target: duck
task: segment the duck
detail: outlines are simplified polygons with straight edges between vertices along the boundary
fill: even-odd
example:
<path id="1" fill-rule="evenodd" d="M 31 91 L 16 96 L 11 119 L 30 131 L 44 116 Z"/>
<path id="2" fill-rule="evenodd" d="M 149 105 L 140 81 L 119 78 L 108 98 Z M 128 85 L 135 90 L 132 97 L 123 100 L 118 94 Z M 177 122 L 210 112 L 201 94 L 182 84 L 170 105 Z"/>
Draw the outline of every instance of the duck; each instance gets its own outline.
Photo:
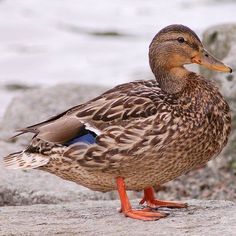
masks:
<path id="1" fill-rule="evenodd" d="M 66 180 L 71 181 L 95 191 L 105 192 L 114 190 L 118 191 L 121 205 L 120 211 L 125 217 L 146 221 L 158 220 L 168 215 L 165 211 L 161 211 L 161 207 L 178 208 L 187 208 L 187 204 L 182 202 L 166 201 L 155 198 L 154 186 L 162 185 L 192 170 L 204 165 L 219 154 L 227 143 L 231 128 L 231 115 L 229 106 L 215 85 L 209 80 L 198 74 L 188 70 L 184 65 L 191 64 L 198 64 L 212 70 L 231 73 L 233 70 L 208 52 L 195 32 L 186 26 L 178 24 L 173 24 L 161 29 L 154 37 L 149 47 L 149 64 L 154 76 L 151 80 L 140 80 L 122 84 L 114 87 L 88 102 L 73 107 L 43 122 L 17 130 L 15 137 L 29 132 L 34 135 L 28 146 L 23 150 L 10 154 L 3 159 L 5 167 L 11 169 L 36 169 L 48 172 L 58 176 Z M 140 210 L 132 207 L 127 194 L 127 190 L 140 191 L 145 191 L 140 204 L 145 205 Z"/>

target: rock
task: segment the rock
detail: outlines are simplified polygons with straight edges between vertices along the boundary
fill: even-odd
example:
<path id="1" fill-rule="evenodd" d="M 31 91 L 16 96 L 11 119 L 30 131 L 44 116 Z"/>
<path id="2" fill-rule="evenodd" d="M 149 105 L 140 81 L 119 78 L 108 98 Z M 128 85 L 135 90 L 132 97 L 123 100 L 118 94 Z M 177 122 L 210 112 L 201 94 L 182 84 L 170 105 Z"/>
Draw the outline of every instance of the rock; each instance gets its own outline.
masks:
<path id="1" fill-rule="evenodd" d="M 232 113 L 232 130 L 231 134 L 230 139 L 226 147 L 221 154 L 224 158 L 218 159 L 210 164 L 212 168 L 217 170 L 223 167 L 227 167 L 231 168 L 236 161 L 236 104 L 236 59 L 236 43 L 235 45 L 236 37 L 236 24 L 225 24 L 212 27 L 206 30 L 203 35 L 203 43 L 206 48 L 215 56 L 233 69 L 234 72 L 232 74 L 224 73 L 219 72 L 210 70 L 200 66 L 200 72 L 204 77 L 209 78 L 216 82 L 221 92 L 228 102 L 230 106 Z"/>
<path id="2" fill-rule="evenodd" d="M 5 139 L 9 138 L 13 133 L 17 129 L 24 127 L 43 121 L 72 107 L 80 104 L 99 95 L 107 89 L 105 87 L 97 86 L 92 86 L 73 84 L 62 84 L 47 88 L 38 88 L 25 91 L 22 94 L 15 97 L 7 108 L 2 121 L 0 125 L 1 136 Z"/>
<path id="3" fill-rule="evenodd" d="M 236 24 L 227 24 L 225 25 L 218 25 L 210 28 L 205 31 L 203 35 L 203 44 L 209 51 L 211 53 L 226 64 L 228 65 L 235 71 L 236 67 L 236 63 L 235 59 L 236 55 L 236 46 L 235 42 L 236 38 Z M 210 70 L 200 66 L 200 71 L 206 78 L 210 78 L 217 82 L 220 88 L 222 93 L 226 98 L 231 99 L 236 99 L 236 75 L 234 71 L 232 74 L 222 73 Z"/>
<path id="4" fill-rule="evenodd" d="M 149 235 L 186 236 L 191 235 L 200 236 L 204 235 L 215 236 L 231 236 L 235 235 L 236 225 L 236 206 L 233 202 L 225 201 L 204 201 L 190 200 L 188 209 L 166 209 L 171 215 L 158 221 L 147 222 L 125 218 L 123 214 L 119 214 L 116 209 L 120 205 L 119 201 L 85 201 L 73 202 L 65 204 L 55 205 L 40 205 L 13 207 L 6 207 L 0 208 L 0 235 L 43 235 L 58 235 L 101 235 Z M 132 201 L 133 206 L 137 206 L 137 201 Z"/>

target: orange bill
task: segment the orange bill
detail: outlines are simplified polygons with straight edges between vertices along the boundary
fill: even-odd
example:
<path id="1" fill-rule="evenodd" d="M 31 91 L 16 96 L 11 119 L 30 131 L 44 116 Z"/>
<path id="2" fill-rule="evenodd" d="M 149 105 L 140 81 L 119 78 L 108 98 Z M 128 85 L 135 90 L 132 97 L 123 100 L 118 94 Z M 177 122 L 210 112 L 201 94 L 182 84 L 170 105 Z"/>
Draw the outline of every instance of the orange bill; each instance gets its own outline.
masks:
<path id="1" fill-rule="evenodd" d="M 219 60 L 217 59 L 204 49 L 202 49 L 198 54 L 192 57 L 192 63 L 200 64 L 201 65 L 211 70 L 214 70 L 219 71 L 232 73 L 232 69 L 231 68 L 227 66 Z"/>

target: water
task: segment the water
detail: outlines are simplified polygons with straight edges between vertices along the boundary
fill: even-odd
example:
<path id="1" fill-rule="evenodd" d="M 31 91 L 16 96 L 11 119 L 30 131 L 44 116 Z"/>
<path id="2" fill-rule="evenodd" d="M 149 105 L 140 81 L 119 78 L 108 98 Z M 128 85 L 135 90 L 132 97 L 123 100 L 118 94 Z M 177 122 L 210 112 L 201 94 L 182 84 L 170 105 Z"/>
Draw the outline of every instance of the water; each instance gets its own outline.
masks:
<path id="1" fill-rule="evenodd" d="M 68 1 L 58 0 L 17 0 L 11 1 L 1 0 L 0 5 L 0 87 L 13 83 L 33 85 L 50 85 L 67 82 L 74 82 L 92 84 L 104 84 L 109 86 L 137 79 L 146 78 L 151 76 L 148 63 L 147 52 L 150 41 L 158 30 L 167 25 L 175 23 L 185 24 L 194 30 L 200 35 L 208 27 L 216 24 L 232 22 L 236 22 L 236 1 L 204 0 L 168 0 L 163 1 L 151 0 L 118 0 L 114 1 L 108 0 L 72 0 Z M 1 92 L 2 107 L 0 113 L 2 113 L 12 97 L 16 93 Z"/>

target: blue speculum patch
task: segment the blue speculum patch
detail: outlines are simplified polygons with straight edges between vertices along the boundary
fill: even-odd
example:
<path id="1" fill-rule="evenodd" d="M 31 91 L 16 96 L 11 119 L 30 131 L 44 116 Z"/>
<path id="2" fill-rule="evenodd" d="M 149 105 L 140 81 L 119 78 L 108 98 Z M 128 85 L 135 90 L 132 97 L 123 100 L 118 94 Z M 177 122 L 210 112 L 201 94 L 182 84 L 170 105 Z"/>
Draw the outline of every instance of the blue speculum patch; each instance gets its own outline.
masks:
<path id="1" fill-rule="evenodd" d="M 88 134 L 85 134 L 81 136 L 78 137 L 78 136 L 69 141 L 64 144 L 67 146 L 80 142 L 88 144 L 94 144 L 95 142 L 95 140 L 96 136 L 90 133 L 86 133 Z"/>

